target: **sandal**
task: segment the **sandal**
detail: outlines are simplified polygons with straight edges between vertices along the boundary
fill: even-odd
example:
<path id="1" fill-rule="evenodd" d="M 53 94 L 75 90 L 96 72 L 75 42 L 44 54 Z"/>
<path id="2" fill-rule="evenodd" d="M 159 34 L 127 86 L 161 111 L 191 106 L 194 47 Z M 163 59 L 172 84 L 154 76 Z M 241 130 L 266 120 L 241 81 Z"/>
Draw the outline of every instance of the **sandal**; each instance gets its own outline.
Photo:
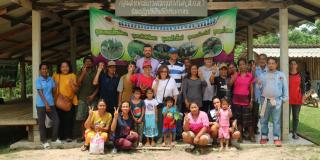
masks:
<path id="1" fill-rule="evenodd" d="M 81 151 L 86 151 L 90 148 L 89 147 L 88 145 L 84 145 L 81 147 Z"/>
<path id="2" fill-rule="evenodd" d="M 166 147 L 166 143 L 164 141 L 162 144 L 162 147 Z"/>

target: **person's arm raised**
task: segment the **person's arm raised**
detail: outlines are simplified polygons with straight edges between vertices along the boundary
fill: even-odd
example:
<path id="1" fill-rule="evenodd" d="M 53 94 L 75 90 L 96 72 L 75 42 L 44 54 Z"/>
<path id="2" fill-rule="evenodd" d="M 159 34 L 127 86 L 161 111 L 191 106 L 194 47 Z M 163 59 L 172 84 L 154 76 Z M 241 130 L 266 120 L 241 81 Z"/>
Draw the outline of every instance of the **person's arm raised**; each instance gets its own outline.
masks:
<path id="1" fill-rule="evenodd" d="M 118 117 L 119 115 L 119 108 L 121 107 L 116 107 L 118 108 L 114 107 L 114 111 L 115 109 L 114 114 L 114 115 L 111 126 L 111 132 L 113 132 L 113 134 L 116 130 Z"/>
<path id="2" fill-rule="evenodd" d="M 95 76 L 93 81 L 93 85 L 98 85 L 99 83 L 99 77 L 104 68 L 104 63 L 102 63 L 100 62 L 98 67 L 97 72 Z"/>

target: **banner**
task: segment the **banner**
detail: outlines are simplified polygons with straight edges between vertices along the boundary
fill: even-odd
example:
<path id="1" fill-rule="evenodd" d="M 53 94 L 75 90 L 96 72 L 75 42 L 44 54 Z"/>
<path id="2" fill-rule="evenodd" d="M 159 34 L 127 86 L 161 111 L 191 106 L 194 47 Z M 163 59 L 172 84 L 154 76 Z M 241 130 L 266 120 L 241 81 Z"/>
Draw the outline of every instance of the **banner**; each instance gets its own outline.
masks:
<path id="1" fill-rule="evenodd" d="M 11 60 L 7 59 L 5 60 L 0 60 L 0 88 L 15 87 L 16 85 L 17 77 L 18 67 L 18 63 L 20 63 L 16 60 Z"/>
<path id="2" fill-rule="evenodd" d="M 168 51 L 171 47 L 175 47 L 179 49 L 180 58 L 189 57 L 193 59 L 201 58 L 207 54 L 211 54 L 215 57 L 215 61 L 233 61 L 233 53 L 235 44 L 236 18 L 237 8 L 232 8 L 232 9 L 198 20 L 186 23 L 172 24 L 150 24 L 130 21 L 101 10 L 94 9 L 90 9 L 90 24 L 91 46 L 91 51 L 94 56 L 101 56 L 108 60 L 113 60 L 128 61 L 135 60 L 143 56 L 143 47 L 146 43 L 152 45 L 154 50 L 153 54 L 154 58 L 161 60 L 168 58 Z"/>

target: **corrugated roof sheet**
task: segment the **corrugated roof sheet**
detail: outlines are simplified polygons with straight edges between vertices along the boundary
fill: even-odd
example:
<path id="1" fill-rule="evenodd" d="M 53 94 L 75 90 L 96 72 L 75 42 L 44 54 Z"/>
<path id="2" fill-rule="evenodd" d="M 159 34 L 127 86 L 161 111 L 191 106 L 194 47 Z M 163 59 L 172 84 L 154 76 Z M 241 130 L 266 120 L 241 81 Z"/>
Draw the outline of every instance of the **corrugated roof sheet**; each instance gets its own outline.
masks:
<path id="1" fill-rule="evenodd" d="M 316 48 L 289 48 L 289 57 L 310 57 L 319 58 L 320 56 L 320 47 Z M 269 57 L 280 57 L 280 48 L 256 48 L 252 49 L 258 54 L 262 54 L 263 53 L 267 55 Z"/>

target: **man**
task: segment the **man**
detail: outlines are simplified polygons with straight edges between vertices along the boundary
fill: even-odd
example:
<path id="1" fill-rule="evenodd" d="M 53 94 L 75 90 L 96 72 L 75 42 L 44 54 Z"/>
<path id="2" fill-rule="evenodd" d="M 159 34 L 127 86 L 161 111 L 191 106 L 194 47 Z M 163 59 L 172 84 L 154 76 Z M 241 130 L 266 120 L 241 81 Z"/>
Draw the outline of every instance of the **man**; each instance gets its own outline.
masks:
<path id="1" fill-rule="evenodd" d="M 259 109 L 261 102 L 260 96 L 261 97 L 260 89 L 257 83 L 255 83 L 254 86 L 254 93 L 253 110 L 253 124 L 255 132 L 255 134 L 259 134 L 258 128 L 259 114 Z M 255 77 L 255 78 L 259 78 L 262 74 L 267 72 L 268 71 L 267 62 L 267 56 L 264 54 L 260 54 L 258 60 L 258 66 L 254 67 L 256 68 L 252 68 L 253 70 L 252 74 L 253 73 Z"/>
<path id="2" fill-rule="evenodd" d="M 209 111 L 210 107 L 212 104 L 212 98 L 216 95 L 216 91 L 213 85 L 211 84 L 210 79 L 214 79 L 212 77 L 218 76 L 218 66 L 217 64 L 213 65 L 213 54 L 206 54 L 204 57 L 204 65 L 200 67 L 199 68 L 199 72 L 203 73 L 204 79 L 207 83 L 207 86 L 204 91 L 203 100 L 203 105 L 200 109 L 205 112 L 207 113 Z"/>
<path id="3" fill-rule="evenodd" d="M 96 105 L 96 96 L 98 92 L 98 88 L 94 85 L 92 83 L 95 76 L 96 71 L 93 64 L 93 60 L 91 56 L 86 56 L 83 60 L 83 64 L 84 64 L 81 70 L 80 75 L 78 79 L 78 83 L 80 86 L 78 93 L 78 97 L 79 103 L 77 108 L 76 119 L 76 120 L 80 122 L 82 135 L 84 135 L 84 123 L 88 116 L 89 111 L 88 110 L 88 106 L 91 105 Z"/>
<path id="4" fill-rule="evenodd" d="M 136 64 L 138 73 L 143 73 L 143 65 L 144 61 L 149 61 L 151 62 L 152 70 L 151 74 L 154 78 L 156 75 L 157 69 L 159 65 L 159 61 L 153 58 L 152 57 L 153 50 L 151 45 L 147 44 L 146 44 L 143 49 L 144 57 L 141 58 L 137 60 Z"/>
<path id="5" fill-rule="evenodd" d="M 162 65 L 167 65 L 167 66 L 169 69 L 169 76 L 176 80 L 175 81 L 178 89 L 180 93 L 178 97 L 178 99 L 176 103 L 178 108 L 177 108 L 179 112 L 182 112 L 181 107 L 182 109 L 182 101 L 181 87 L 182 81 L 185 71 L 185 67 L 183 63 L 178 61 L 179 57 L 179 50 L 176 48 L 172 47 L 169 51 L 169 56 L 170 56 L 169 60 L 163 62 Z M 177 121 L 177 134 L 174 133 L 173 140 L 178 139 L 178 140 L 181 139 L 182 129 L 182 121 Z M 177 137 L 175 136 L 178 135 Z"/>
<path id="6" fill-rule="evenodd" d="M 229 90 L 227 86 L 227 72 L 228 68 L 226 64 L 222 63 L 220 66 L 219 72 L 219 76 L 217 77 L 211 76 L 210 80 L 212 84 L 214 84 L 215 85 L 217 90 L 217 94 L 216 94 L 219 99 L 225 98 L 223 99 L 228 99 L 228 92 Z"/>
<path id="7" fill-rule="evenodd" d="M 268 127 L 269 117 L 272 116 L 273 126 L 273 133 L 274 143 L 277 147 L 281 147 L 281 142 L 280 138 L 281 132 L 280 124 L 281 120 L 281 107 L 283 102 L 288 100 L 288 83 L 284 73 L 277 70 L 277 59 L 269 57 L 267 60 L 268 71 L 262 74 L 259 78 L 257 82 L 260 88 L 261 92 L 261 99 L 262 107 L 260 115 L 261 117 L 261 137 L 260 144 L 266 144 L 268 140 L 268 133 L 269 129 Z"/>
<path id="8" fill-rule="evenodd" d="M 104 63 L 102 62 L 99 63 L 98 67 L 97 72 L 93 81 L 93 85 L 99 85 L 99 90 L 100 98 L 105 100 L 105 101 L 107 104 L 107 111 L 111 113 L 113 116 L 114 111 L 114 107 L 115 107 L 119 106 L 117 104 L 118 98 L 117 87 L 119 82 L 119 78 L 116 74 L 116 65 L 115 61 L 109 61 L 107 65 L 106 73 L 105 71 L 104 73 Z"/>

